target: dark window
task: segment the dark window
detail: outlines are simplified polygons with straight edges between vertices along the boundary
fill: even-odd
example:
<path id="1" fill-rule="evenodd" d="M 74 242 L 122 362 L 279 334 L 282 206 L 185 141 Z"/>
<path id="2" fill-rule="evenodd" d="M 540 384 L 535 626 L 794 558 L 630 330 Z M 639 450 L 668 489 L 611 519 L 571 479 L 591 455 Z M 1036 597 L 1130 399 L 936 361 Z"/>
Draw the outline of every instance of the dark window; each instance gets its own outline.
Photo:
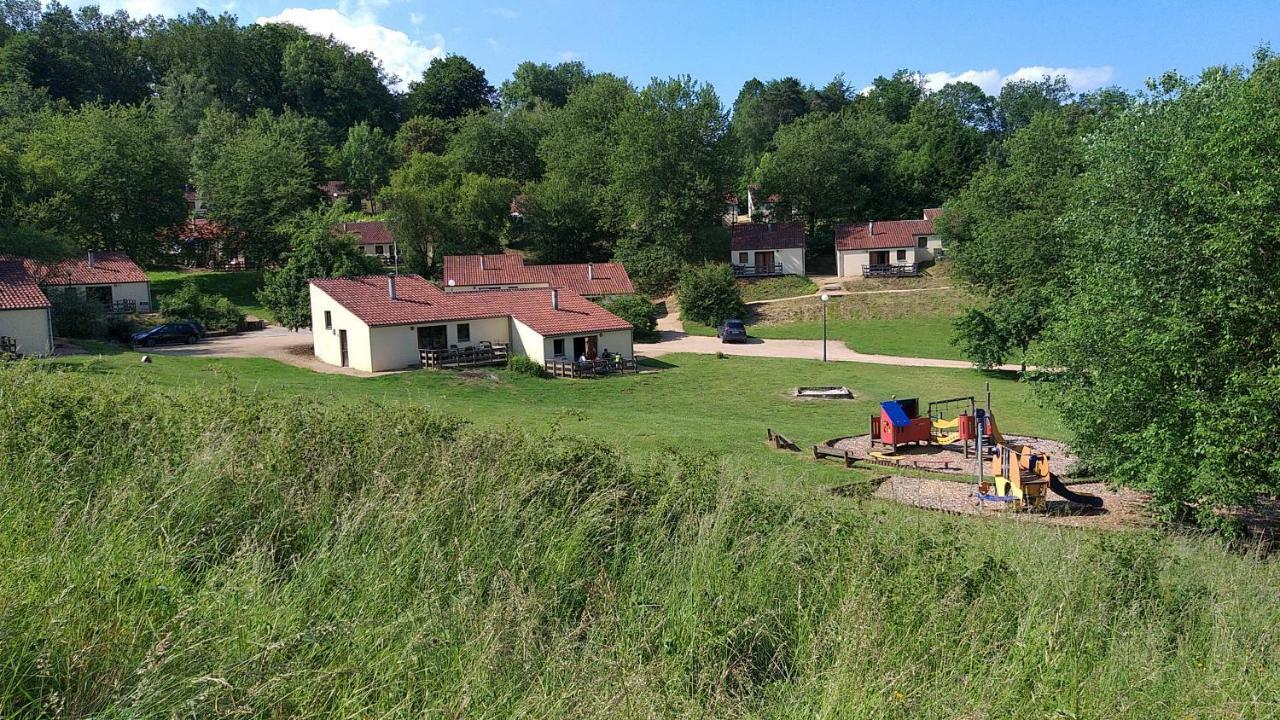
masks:
<path id="1" fill-rule="evenodd" d="M 559 357 L 564 357 L 565 343 L 563 338 L 553 340 L 553 355 Z"/>
<path id="2" fill-rule="evenodd" d="M 331 311 L 326 310 L 324 313 L 324 326 L 326 330 L 331 330 L 333 326 L 332 323 L 332 318 Z"/>
<path id="3" fill-rule="evenodd" d="M 457 325 L 457 342 L 470 342 L 471 338 L 470 333 L 470 328 L 469 323 L 461 323 Z"/>
<path id="4" fill-rule="evenodd" d="M 383 246 L 381 245 L 375 245 L 375 254 L 378 255 L 382 255 L 383 253 Z"/>
<path id="5" fill-rule="evenodd" d="M 918 244 L 918 248 L 922 249 L 927 248 L 927 243 L 928 239 L 927 236 L 919 236 L 917 239 Z"/>
<path id="6" fill-rule="evenodd" d="M 897 250 L 897 259 L 900 263 L 906 261 L 907 257 L 907 251 L 903 249 Z"/>
<path id="7" fill-rule="evenodd" d="M 418 342 L 419 349 L 430 349 L 435 350 L 444 349 L 448 347 L 447 336 L 447 326 L 442 325 L 421 327 L 417 328 Z"/>
<path id="8" fill-rule="evenodd" d="M 749 257 L 747 252 L 739 252 L 739 264 L 744 265 L 748 264 L 749 261 L 748 258 Z"/>

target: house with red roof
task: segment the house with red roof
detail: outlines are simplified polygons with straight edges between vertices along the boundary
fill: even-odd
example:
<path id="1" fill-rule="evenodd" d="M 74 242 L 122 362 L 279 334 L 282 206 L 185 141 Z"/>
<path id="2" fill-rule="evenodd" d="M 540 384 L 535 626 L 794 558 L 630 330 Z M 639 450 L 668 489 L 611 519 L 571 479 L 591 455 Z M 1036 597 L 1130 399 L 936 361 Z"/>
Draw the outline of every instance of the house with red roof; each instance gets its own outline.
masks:
<path id="1" fill-rule="evenodd" d="M 921 263 L 931 261 L 942 256 L 941 240 L 935 228 L 935 221 L 941 212 L 939 208 L 924 209 L 922 219 L 882 221 L 837 225 L 835 229 L 835 247 L 837 275 L 844 277 L 894 277 L 919 275 Z"/>
<path id="2" fill-rule="evenodd" d="M 391 233 L 385 222 L 381 221 L 357 221 L 353 222 L 343 222 L 333 228 L 335 232 L 353 236 L 365 255 L 376 256 L 388 264 L 394 261 L 396 253 L 396 246 Z"/>
<path id="3" fill-rule="evenodd" d="M 443 263 L 443 280 L 446 291 L 451 293 L 503 289 L 565 289 L 587 298 L 598 298 L 610 295 L 631 294 L 636 292 L 624 266 L 618 263 L 598 263 L 526 265 L 521 255 L 511 254 L 446 256 Z"/>
<path id="4" fill-rule="evenodd" d="M 740 277 L 755 277 L 790 274 L 805 276 L 805 264 L 806 233 L 802 222 L 760 223 L 736 224 L 731 227 L 730 261 L 736 275 Z"/>
<path id="5" fill-rule="evenodd" d="M 51 354 L 54 348 L 51 319 L 51 303 L 22 261 L 14 259 L 0 259 L 0 351 L 16 352 L 20 355 L 43 356 Z"/>
<path id="6" fill-rule="evenodd" d="M 632 325 L 568 288 L 548 288 L 446 292 L 420 276 L 411 274 L 315 279 L 309 284 L 314 348 L 316 358 L 334 365 L 372 372 L 422 367 L 442 367 L 502 363 L 511 355 L 525 355 L 544 366 L 556 360 L 571 362 L 619 355 L 629 361 L 633 358 Z"/>
<path id="7" fill-rule="evenodd" d="M 49 263 L 28 259 L 22 260 L 27 271 L 41 287 L 75 291 L 100 302 L 110 312 L 150 312 L 152 308 L 151 284 L 146 273 L 123 252 L 109 251 L 90 251 L 81 257 Z"/>

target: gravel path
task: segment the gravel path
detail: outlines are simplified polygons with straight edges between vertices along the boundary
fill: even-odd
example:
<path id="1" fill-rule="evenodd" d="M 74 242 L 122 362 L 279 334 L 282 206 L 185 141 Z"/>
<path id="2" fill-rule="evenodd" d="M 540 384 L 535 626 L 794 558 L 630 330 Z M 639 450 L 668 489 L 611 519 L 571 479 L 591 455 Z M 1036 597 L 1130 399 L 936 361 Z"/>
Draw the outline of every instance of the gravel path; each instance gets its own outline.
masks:
<path id="1" fill-rule="evenodd" d="M 912 460 L 921 460 L 921 468 L 951 474 L 977 476 L 977 458 L 971 450 L 970 457 L 966 459 L 961 446 L 906 445 L 900 446 L 894 456 L 903 458 L 908 466 Z M 1024 446 L 1029 446 L 1034 450 L 1050 455 L 1049 465 L 1052 472 L 1065 478 L 1073 471 L 1077 459 L 1069 446 L 1056 440 L 1019 436 L 1005 436 L 1006 444 Z M 869 458 L 871 450 L 870 435 L 866 434 L 838 439 L 834 444 L 835 448 L 848 450 L 859 458 Z M 945 461 L 950 464 L 945 469 L 940 465 Z"/>
<path id="2" fill-rule="evenodd" d="M 1005 518 L 1056 525 L 1082 527 L 1131 528 L 1149 526 L 1153 522 L 1143 509 L 1148 498 L 1144 494 L 1126 489 L 1112 491 L 1103 483 L 1083 483 L 1070 485 L 1072 490 L 1097 495 L 1103 499 L 1104 506 L 1101 511 L 1073 508 L 1050 492 L 1047 513 L 1011 511 L 1005 504 L 996 502 L 979 502 L 975 495 L 973 483 L 945 480 L 892 476 L 883 480 L 873 493 L 874 497 L 917 507 L 958 514 Z"/>
<path id="3" fill-rule="evenodd" d="M 279 326 L 270 325 L 261 331 L 247 332 L 230 336 L 209 338 L 192 345 L 160 346 L 143 350 L 148 354 L 160 356 L 166 355 L 196 357 L 266 358 L 318 372 L 368 377 L 374 374 L 350 368 L 342 368 L 319 361 L 313 356 L 311 330 L 291 331 Z"/>
<path id="4" fill-rule="evenodd" d="M 662 331 L 658 341 L 653 343 L 635 343 L 635 352 L 643 356 L 656 357 L 673 353 L 689 353 L 708 354 L 723 353 L 727 355 L 822 360 L 822 340 L 769 339 L 751 338 L 745 343 L 721 343 L 717 337 L 693 336 L 674 331 Z M 972 369 L 973 365 L 967 361 L 868 354 L 853 351 L 839 341 L 828 341 L 827 346 L 828 361 L 851 362 L 908 367 L 924 367 Z M 1000 370 L 1019 371 L 1021 366 L 1014 364 L 999 366 Z"/>

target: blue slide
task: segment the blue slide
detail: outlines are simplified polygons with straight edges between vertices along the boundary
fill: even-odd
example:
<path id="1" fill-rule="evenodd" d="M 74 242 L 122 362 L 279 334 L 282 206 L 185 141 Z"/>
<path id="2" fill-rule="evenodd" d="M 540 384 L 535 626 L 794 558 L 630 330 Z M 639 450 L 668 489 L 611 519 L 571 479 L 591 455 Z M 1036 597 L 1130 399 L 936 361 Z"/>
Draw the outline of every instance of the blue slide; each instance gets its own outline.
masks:
<path id="1" fill-rule="evenodd" d="M 1049 479 L 1049 488 L 1056 494 L 1072 503 L 1097 509 L 1102 508 L 1104 504 L 1102 498 L 1091 494 L 1074 492 L 1068 489 L 1066 485 L 1061 482 L 1056 474 L 1050 474 Z"/>

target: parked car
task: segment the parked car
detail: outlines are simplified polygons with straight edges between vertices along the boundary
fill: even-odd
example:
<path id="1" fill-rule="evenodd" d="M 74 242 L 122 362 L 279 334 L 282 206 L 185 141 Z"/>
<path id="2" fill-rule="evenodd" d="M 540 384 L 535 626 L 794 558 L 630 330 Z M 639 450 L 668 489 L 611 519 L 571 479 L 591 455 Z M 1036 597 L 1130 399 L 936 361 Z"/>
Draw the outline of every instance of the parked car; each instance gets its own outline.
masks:
<path id="1" fill-rule="evenodd" d="M 199 328 L 193 323 L 180 322 L 182 323 L 168 323 L 160 325 L 145 331 L 134 333 L 131 337 L 132 344 L 150 347 L 160 344 L 171 343 L 185 343 L 189 344 L 197 342 L 201 336 Z"/>
<path id="2" fill-rule="evenodd" d="M 740 320 L 736 319 L 729 319 L 717 326 L 717 337 L 719 337 L 722 343 L 735 342 L 743 342 L 747 340 L 747 334 L 744 323 Z"/>

